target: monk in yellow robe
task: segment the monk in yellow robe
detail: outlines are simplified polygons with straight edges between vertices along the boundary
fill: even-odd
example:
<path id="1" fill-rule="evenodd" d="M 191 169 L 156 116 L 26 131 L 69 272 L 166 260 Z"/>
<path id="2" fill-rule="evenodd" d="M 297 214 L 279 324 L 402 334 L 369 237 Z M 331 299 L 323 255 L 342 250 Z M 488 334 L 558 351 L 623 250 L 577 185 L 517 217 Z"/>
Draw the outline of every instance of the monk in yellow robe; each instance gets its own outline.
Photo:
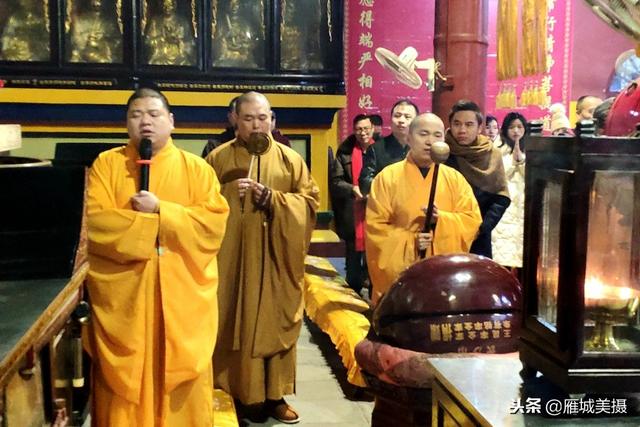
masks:
<path id="1" fill-rule="evenodd" d="M 88 228 L 90 267 L 87 284 L 92 310 L 92 318 L 85 336 L 85 347 L 92 357 L 92 426 L 213 426 L 213 379 L 211 358 L 215 344 L 218 322 L 218 313 L 216 293 L 218 283 L 217 256 L 225 230 L 229 209 L 214 171 L 199 157 L 179 150 L 172 142 L 173 116 L 164 95 L 149 89 L 139 89 L 129 99 L 127 117 L 129 145 L 102 153 L 91 167 L 88 190 Z M 139 191 L 138 147 L 142 138 L 150 138 L 152 145 L 152 164 L 150 168 L 149 191 Z"/>
<path id="2" fill-rule="evenodd" d="M 220 286 L 218 294 L 220 311 L 220 325 L 214 359 L 216 385 L 228 392 L 243 405 L 250 405 L 283 422 L 292 423 L 300 419 L 295 411 L 282 397 L 293 393 L 295 388 L 296 346 L 302 321 L 304 261 L 315 222 L 315 213 L 318 207 L 319 191 L 302 158 L 294 150 L 275 142 L 270 132 L 271 108 L 265 96 L 254 91 L 241 95 L 236 102 L 237 138 L 216 148 L 206 157 L 220 178 L 223 196 L 229 201 L 231 211 L 227 230 L 219 255 Z M 252 134 L 262 134 L 268 138 L 268 150 L 254 160 L 251 168 L 251 155 L 246 148 Z"/>
<path id="3" fill-rule="evenodd" d="M 366 222 L 366 247 L 367 261 L 373 289 L 372 301 L 374 305 L 394 282 L 402 271 L 418 260 L 419 250 L 427 250 L 427 256 L 468 252 L 482 221 L 479 208 L 470 186 L 460 173 L 444 165 L 440 165 L 434 205 L 434 217 L 437 221 L 434 233 L 424 233 L 425 211 L 428 202 L 434 167 L 429 153 L 432 142 L 444 140 L 444 126 L 441 119 L 434 114 L 426 113 L 415 118 L 410 125 L 408 142 L 410 149 L 405 160 L 386 167 L 374 179 L 367 203 Z"/>

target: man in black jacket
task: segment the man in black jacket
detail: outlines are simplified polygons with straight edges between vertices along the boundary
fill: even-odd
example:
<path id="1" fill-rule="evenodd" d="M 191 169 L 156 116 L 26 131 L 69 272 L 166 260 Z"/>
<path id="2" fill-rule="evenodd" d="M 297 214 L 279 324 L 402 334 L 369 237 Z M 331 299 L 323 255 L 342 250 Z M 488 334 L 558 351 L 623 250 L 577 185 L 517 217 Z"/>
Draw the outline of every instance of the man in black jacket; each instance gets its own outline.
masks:
<path id="1" fill-rule="evenodd" d="M 366 268 L 364 256 L 364 221 L 366 205 L 366 199 L 360 190 L 357 180 L 363 165 L 363 154 L 367 152 L 372 142 L 373 128 L 370 118 L 363 114 L 355 116 L 353 123 L 353 133 L 339 146 L 331 168 L 330 181 L 330 191 L 335 218 L 337 233 L 346 242 L 346 281 L 355 292 L 360 293 L 366 274 Z"/>
<path id="2" fill-rule="evenodd" d="M 491 232 L 500 220 L 510 203 L 506 177 L 501 154 L 499 149 L 494 147 L 488 137 L 478 134 L 484 119 L 477 104 L 468 100 L 460 100 L 453 105 L 449 118 L 450 128 L 446 134 L 445 140 L 450 148 L 450 155 L 446 164 L 458 170 L 467 180 L 471 186 L 481 211 L 482 221 L 478 234 L 471 247 L 470 252 L 492 258 Z"/>
<path id="3" fill-rule="evenodd" d="M 203 158 L 206 158 L 209 153 L 215 148 L 220 145 L 231 140 L 235 139 L 236 135 L 235 131 L 236 129 L 236 121 L 235 108 L 238 97 L 234 97 L 231 101 L 230 100 L 228 114 L 227 112 L 228 125 L 225 130 L 221 133 L 209 139 L 203 150 L 202 155 Z"/>
<path id="4" fill-rule="evenodd" d="M 364 195 L 368 194 L 374 177 L 385 167 L 391 164 L 404 159 L 409 149 L 407 142 L 410 122 L 419 114 L 418 108 L 415 104 L 406 99 L 401 99 L 392 106 L 391 118 L 392 122 L 391 127 L 392 133 L 381 140 L 375 142 L 365 155 L 364 164 L 359 179 L 359 183 L 360 189 Z"/>

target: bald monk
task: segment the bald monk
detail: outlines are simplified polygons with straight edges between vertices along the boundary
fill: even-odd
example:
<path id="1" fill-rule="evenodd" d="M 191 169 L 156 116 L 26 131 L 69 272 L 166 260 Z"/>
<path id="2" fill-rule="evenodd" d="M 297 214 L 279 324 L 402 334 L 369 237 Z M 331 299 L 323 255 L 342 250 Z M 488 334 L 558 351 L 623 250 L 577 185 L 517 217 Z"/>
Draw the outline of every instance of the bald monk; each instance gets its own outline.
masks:
<path id="1" fill-rule="evenodd" d="M 410 124 L 408 138 L 409 151 L 405 160 L 386 167 L 374 179 L 367 204 L 366 217 L 366 247 L 367 261 L 373 289 L 372 301 L 375 305 L 402 271 L 419 259 L 419 250 L 426 250 L 428 256 L 468 252 L 482 221 L 477 203 L 471 188 L 463 176 L 452 168 L 440 164 L 433 213 L 436 223 L 435 232 L 423 232 L 434 167 L 430 154 L 431 143 L 444 140 L 444 125 L 441 119 L 430 112 L 416 117 Z"/>
<path id="2" fill-rule="evenodd" d="M 594 111 L 599 105 L 603 103 L 602 99 L 596 96 L 589 95 L 585 95 L 578 98 L 576 106 L 577 121 L 588 120 L 593 119 Z"/>
<path id="3" fill-rule="evenodd" d="M 272 116 L 270 104 L 265 96 L 256 92 L 249 92 L 239 97 L 236 103 L 237 138 L 213 150 L 206 158 L 220 178 L 223 193 L 231 208 L 227 231 L 219 255 L 220 287 L 219 291 L 220 323 L 218 342 L 214 355 L 215 382 L 255 415 L 264 414 L 286 423 L 295 423 L 300 419 L 297 413 L 282 397 L 293 393 L 295 388 L 296 346 L 302 321 L 304 260 L 309 244 L 319 200 L 319 191 L 303 160 L 293 149 L 275 142 L 270 132 Z M 269 143 L 266 152 L 259 157 L 248 175 L 251 158 L 246 146 L 253 133 L 267 134 Z"/>
<path id="4" fill-rule="evenodd" d="M 90 269 L 87 285 L 92 307 L 92 318 L 85 339 L 85 346 L 92 358 L 92 426 L 213 426 L 213 386 L 211 358 L 215 344 L 218 314 L 216 291 L 218 283 L 217 256 L 224 233 L 229 209 L 214 171 L 200 158 L 175 147 L 170 136 L 175 124 L 166 99 L 160 92 L 140 88 L 128 100 L 127 125 L 130 139 L 128 145 L 102 153 L 90 169 L 88 193 L 88 226 Z M 139 191 L 138 147 L 142 138 L 150 138 L 152 145 L 149 191 Z"/>

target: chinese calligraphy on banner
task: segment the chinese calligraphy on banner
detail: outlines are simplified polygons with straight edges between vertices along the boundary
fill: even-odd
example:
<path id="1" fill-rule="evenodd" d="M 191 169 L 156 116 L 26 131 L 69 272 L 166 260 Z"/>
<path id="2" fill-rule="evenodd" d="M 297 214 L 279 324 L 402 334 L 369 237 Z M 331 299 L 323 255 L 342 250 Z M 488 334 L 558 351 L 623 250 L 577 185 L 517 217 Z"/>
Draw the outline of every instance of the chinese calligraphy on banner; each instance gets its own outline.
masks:
<path id="1" fill-rule="evenodd" d="M 389 3 L 381 0 L 353 0 L 345 2 L 345 80 L 347 95 L 347 108 L 342 112 L 341 123 L 341 135 L 343 139 L 352 132 L 351 121 L 354 116 L 361 113 L 381 115 L 384 121 L 385 134 L 389 132 L 391 108 L 399 98 L 410 98 L 423 112 L 431 108 L 431 95 L 424 81 L 418 90 L 405 85 L 392 73 L 384 69 L 375 56 L 376 48 L 383 48 L 398 55 L 408 47 L 413 47 L 418 53 L 417 61 L 433 58 L 434 2 L 397 2 L 390 7 Z M 415 70 L 422 80 L 426 80 L 427 70 Z M 413 69 L 413 62 L 408 68 Z"/>

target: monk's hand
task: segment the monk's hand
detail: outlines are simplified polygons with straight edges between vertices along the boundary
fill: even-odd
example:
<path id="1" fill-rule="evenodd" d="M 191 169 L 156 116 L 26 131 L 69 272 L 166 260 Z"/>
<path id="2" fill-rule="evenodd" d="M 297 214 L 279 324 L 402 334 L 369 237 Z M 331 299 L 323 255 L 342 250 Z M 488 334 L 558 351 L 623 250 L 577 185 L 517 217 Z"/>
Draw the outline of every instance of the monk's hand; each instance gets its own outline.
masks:
<path id="1" fill-rule="evenodd" d="M 240 178 L 242 179 L 238 179 L 238 193 L 241 200 L 245 197 L 247 191 L 251 188 L 253 181 L 252 179 L 248 178 Z"/>
<path id="2" fill-rule="evenodd" d="M 159 212 L 159 200 L 156 195 L 150 192 L 142 190 L 131 197 L 131 203 L 133 210 L 141 212 L 150 213 L 155 213 Z"/>
<path id="3" fill-rule="evenodd" d="M 360 200 L 364 198 L 364 197 L 359 188 L 359 186 L 353 186 L 352 191 L 353 194 L 355 198 L 355 200 Z"/>
<path id="4" fill-rule="evenodd" d="M 438 209 L 436 205 L 434 203 L 431 221 L 431 224 L 435 224 L 437 222 L 438 218 Z M 428 208 L 427 206 L 423 206 L 422 209 L 426 216 Z"/>
<path id="5" fill-rule="evenodd" d="M 430 231 L 429 233 L 417 233 L 416 240 L 416 244 L 419 250 L 427 250 L 433 239 L 433 235 Z"/>
<path id="6" fill-rule="evenodd" d="M 257 208 L 265 211 L 270 209 L 271 205 L 272 193 L 271 189 L 258 182 L 254 181 L 251 186 L 252 192 L 252 198 L 254 203 Z"/>

